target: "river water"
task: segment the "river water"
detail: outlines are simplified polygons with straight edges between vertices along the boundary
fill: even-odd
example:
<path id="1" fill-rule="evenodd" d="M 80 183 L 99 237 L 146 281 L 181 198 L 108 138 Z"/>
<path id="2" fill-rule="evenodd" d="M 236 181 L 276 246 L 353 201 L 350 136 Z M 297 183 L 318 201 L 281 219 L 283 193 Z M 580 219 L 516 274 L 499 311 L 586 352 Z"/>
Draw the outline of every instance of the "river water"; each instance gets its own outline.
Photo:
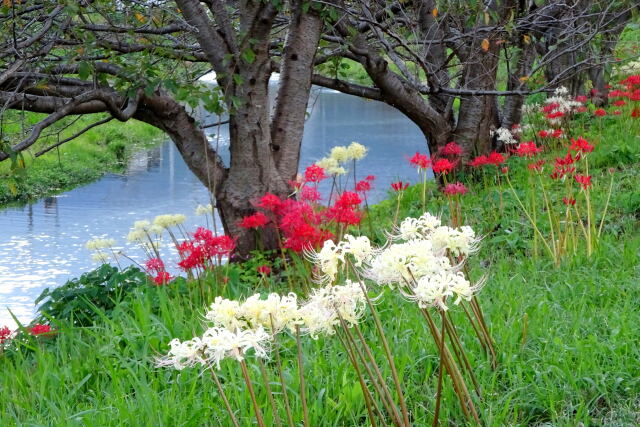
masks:
<path id="1" fill-rule="evenodd" d="M 22 322 L 28 322 L 35 311 L 34 301 L 44 288 L 56 286 L 97 266 L 84 244 L 92 237 L 109 237 L 117 240 L 117 245 L 133 258 L 142 261 L 142 251 L 126 244 L 126 235 L 135 220 L 152 219 L 158 214 L 181 213 L 188 215 L 186 226 L 188 230 L 205 224 L 203 218 L 193 214 L 196 205 L 208 203 L 208 192 L 189 170 L 172 144 L 168 142 L 146 152 L 138 153 L 122 175 L 110 174 L 95 182 L 52 197 L 45 198 L 28 205 L 0 210 L 0 326 L 14 324 L 8 309 Z M 357 164 L 358 178 L 371 174 L 377 176 L 368 202 L 373 203 L 387 196 L 390 183 L 399 179 L 415 182 L 418 174 L 408 165 L 407 157 L 418 151 L 426 152 L 426 143 L 419 129 L 399 112 L 383 103 L 365 100 L 333 91 L 314 88 L 302 144 L 301 169 L 322 157 L 335 145 L 347 145 L 354 140 L 369 147 L 368 156 Z M 222 157 L 228 161 L 226 129 L 222 129 L 219 139 Z"/>

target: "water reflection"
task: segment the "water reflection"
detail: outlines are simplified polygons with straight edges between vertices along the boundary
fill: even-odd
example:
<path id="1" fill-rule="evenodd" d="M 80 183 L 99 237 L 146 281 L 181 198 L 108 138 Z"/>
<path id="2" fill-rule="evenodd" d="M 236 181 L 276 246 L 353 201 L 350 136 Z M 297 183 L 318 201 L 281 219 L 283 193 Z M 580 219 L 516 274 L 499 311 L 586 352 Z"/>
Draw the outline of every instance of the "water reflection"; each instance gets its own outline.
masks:
<path id="1" fill-rule="evenodd" d="M 197 204 L 207 204 L 209 198 L 206 190 L 189 170 L 172 144 L 168 143 L 154 149 L 137 154 L 130 162 L 126 173 L 119 175 L 110 174 L 93 183 L 53 197 L 48 197 L 26 206 L 8 208 L 0 211 L 0 326 L 12 323 L 7 307 L 22 321 L 28 322 L 33 312 L 33 301 L 45 287 L 56 286 L 94 267 L 84 243 L 91 237 L 107 237 L 116 238 L 120 247 L 135 259 L 142 259 L 142 253 L 126 243 L 125 237 L 133 222 L 166 213 L 182 213 L 188 215 L 187 230 L 204 224 L 204 220 L 192 214 Z M 358 174 L 361 178 L 370 173 L 377 176 L 369 202 L 375 203 L 386 195 L 389 183 L 399 179 L 415 181 L 416 173 L 407 164 L 406 157 L 418 150 L 424 151 L 426 146 L 422 134 L 416 126 L 395 110 L 382 103 L 364 100 L 330 91 L 315 89 L 310 108 L 310 116 L 305 127 L 301 163 L 303 167 L 324 156 L 335 145 L 344 145 L 356 140 L 370 147 L 369 155 L 358 165 Z M 222 127 L 220 135 L 215 135 L 216 129 L 212 129 L 212 144 L 219 143 L 223 160 L 228 161 L 228 130 Z"/>

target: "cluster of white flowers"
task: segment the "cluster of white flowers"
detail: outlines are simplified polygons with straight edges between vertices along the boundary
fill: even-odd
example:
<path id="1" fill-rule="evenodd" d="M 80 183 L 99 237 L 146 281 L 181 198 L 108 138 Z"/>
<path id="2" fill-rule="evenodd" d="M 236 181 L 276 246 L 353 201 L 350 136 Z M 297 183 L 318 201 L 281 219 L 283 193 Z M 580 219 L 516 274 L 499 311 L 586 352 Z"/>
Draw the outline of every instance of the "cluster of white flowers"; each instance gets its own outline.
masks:
<path id="1" fill-rule="evenodd" d="M 174 339 L 170 342 L 171 348 L 166 356 L 158 360 L 158 366 L 171 366 L 179 370 L 196 365 L 215 366 L 219 369 L 221 361 L 227 357 L 238 361 L 244 360 L 245 354 L 252 348 L 256 357 L 267 358 L 269 353 L 269 347 L 271 336 L 262 328 L 231 331 L 225 328 L 214 327 L 206 330 L 202 336 L 185 341 Z"/>
<path id="2" fill-rule="evenodd" d="M 195 211 L 195 215 L 201 216 L 209 214 L 213 212 L 213 208 L 211 204 L 206 204 L 208 205 L 198 205 Z"/>
<path id="3" fill-rule="evenodd" d="M 358 323 L 364 314 L 366 307 L 366 298 L 363 292 L 364 284 L 347 280 L 344 285 L 330 285 L 314 290 L 307 302 L 300 307 L 299 312 L 301 329 L 315 340 L 319 334 L 331 335 L 335 333 L 335 327 L 341 323 L 341 317 L 347 326 L 352 326 Z"/>
<path id="4" fill-rule="evenodd" d="M 351 254 L 355 266 L 360 267 L 363 263 L 368 261 L 375 253 L 370 241 L 366 236 L 362 236 L 356 237 L 348 234 L 344 236 L 344 240 L 336 244 L 331 240 L 325 241 L 321 250 L 317 252 L 312 250 L 305 251 L 305 256 L 316 265 L 318 269 L 315 278 L 318 283 L 334 283 L 341 264 L 345 264 L 345 257 Z"/>
<path id="5" fill-rule="evenodd" d="M 378 251 L 368 263 L 368 267 L 364 271 L 365 276 L 380 284 L 399 289 L 400 293 L 423 307 L 437 306 L 446 310 L 446 297 L 457 296 L 454 304 L 458 304 L 461 299 L 469 299 L 482 288 L 479 284 L 473 285 L 458 270 L 461 266 L 452 260 L 460 256 L 466 258 L 477 250 L 479 240 L 471 227 L 465 226 L 454 228 L 442 225 L 440 219 L 426 212 L 419 218 L 406 218 L 396 229 L 394 234 L 390 234 L 390 238 L 395 242 Z"/>
<path id="6" fill-rule="evenodd" d="M 539 112 L 541 107 L 542 106 L 538 103 L 531 103 L 527 104 L 522 105 L 522 112 L 524 116 Z"/>
<path id="7" fill-rule="evenodd" d="M 96 238 L 88 241 L 85 245 L 86 248 L 90 250 L 98 250 L 103 249 L 110 248 L 114 246 L 116 242 L 114 239 L 106 239 Z"/>
<path id="8" fill-rule="evenodd" d="M 153 222 L 153 225 L 157 226 L 163 229 L 167 229 L 173 226 L 177 226 L 181 224 L 186 220 L 186 216 L 182 214 L 165 214 L 156 216 Z"/>
<path id="9" fill-rule="evenodd" d="M 353 160 L 359 160 L 366 156 L 368 149 L 363 145 L 353 141 L 349 146 L 336 146 L 332 148 L 329 156 L 322 159 L 315 163 L 317 166 L 321 167 L 331 175 L 342 175 L 346 174 L 346 169 L 341 165 Z"/>
<path id="10" fill-rule="evenodd" d="M 276 293 L 270 293 L 266 299 L 262 299 L 260 294 L 255 294 L 248 298 L 242 303 L 217 296 L 204 317 L 216 326 L 223 327 L 231 330 L 263 328 L 277 334 L 285 329 L 293 330 L 294 326 L 299 323 L 297 295 L 293 292 L 282 296 Z"/>
<path id="11" fill-rule="evenodd" d="M 256 357 L 267 358 L 269 354 L 270 344 L 274 334 L 287 330 L 293 331 L 297 329 L 317 340 L 319 334 L 335 334 L 335 327 L 343 321 L 349 326 L 355 325 L 362 317 L 366 308 L 366 298 L 363 292 L 364 284 L 347 280 L 344 285 L 330 285 L 313 291 L 307 302 L 298 305 L 298 297 L 294 292 L 283 296 L 272 292 L 265 300 L 258 294 L 253 295 L 242 302 L 216 297 L 205 317 L 211 324 L 202 336 L 185 341 L 175 339 L 170 342 L 171 348 L 166 356 L 158 360 L 159 366 L 171 366 L 177 369 L 198 365 L 219 367 L 222 360 L 228 358 L 242 361 L 250 348 Z"/>
<path id="12" fill-rule="evenodd" d="M 614 75 L 623 77 L 633 75 L 640 74 L 640 60 L 632 61 L 614 68 Z"/>
<path id="13" fill-rule="evenodd" d="M 576 112 L 578 108 L 583 106 L 582 102 L 577 101 L 571 97 L 567 88 L 563 87 L 559 87 L 555 89 L 553 96 L 546 99 L 544 103 L 548 105 L 553 104 L 555 105 L 554 111 L 569 114 Z M 550 124 L 555 126 L 561 124 L 561 118 L 552 118 L 547 120 Z"/>
<path id="14" fill-rule="evenodd" d="M 505 144 L 515 144 L 519 141 L 514 137 L 514 135 L 510 129 L 503 127 L 501 127 L 496 130 L 491 132 L 491 136 L 492 136 L 497 133 L 497 140 L 502 142 Z"/>

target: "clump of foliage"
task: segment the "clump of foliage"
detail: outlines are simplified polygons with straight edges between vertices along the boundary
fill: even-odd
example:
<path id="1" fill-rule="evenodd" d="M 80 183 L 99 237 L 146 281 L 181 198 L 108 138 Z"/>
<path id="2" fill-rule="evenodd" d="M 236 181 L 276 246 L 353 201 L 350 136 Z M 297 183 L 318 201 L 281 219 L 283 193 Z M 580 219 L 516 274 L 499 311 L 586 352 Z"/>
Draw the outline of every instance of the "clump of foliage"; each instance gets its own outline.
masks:
<path id="1" fill-rule="evenodd" d="M 93 324 L 100 315 L 109 315 L 119 302 L 123 300 L 127 294 L 131 294 L 139 288 L 148 284 L 146 274 L 136 267 L 131 266 L 121 271 L 115 267 L 105 264 L 76 278 L 68 281 L 63 285 L 52 289 L 46 288 L 34 303 L 44 302 L 38 309 L 38 317 L 42 319 L 59 320 L 64 320 L 79 326 L 88 326 Z"/>

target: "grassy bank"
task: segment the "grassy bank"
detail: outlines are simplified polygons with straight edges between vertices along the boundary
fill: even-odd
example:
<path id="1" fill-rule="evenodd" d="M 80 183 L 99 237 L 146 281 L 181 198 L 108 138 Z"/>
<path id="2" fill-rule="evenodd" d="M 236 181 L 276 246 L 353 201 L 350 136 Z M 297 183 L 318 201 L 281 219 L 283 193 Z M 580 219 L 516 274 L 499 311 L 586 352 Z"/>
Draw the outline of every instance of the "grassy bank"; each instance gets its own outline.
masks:
<path id="1" fill-rule="evenodd" d="M 564 259 L 558 266 L 532 245 L 533 230 L 509 189 L 470 175 L 455 177 L 466 182 L 471 191 L 462 197 L 464 222 L 484 236 L 479 253 L 470 260 L 470 278 L 488 277 L 480 298 L 496 346 L 498 366 L 493 370 L 460 311 L 452 310 L 484 396 L 478 407 L 484 425 L 638 425 L 640 409 L 640 333 L 637 326 L 640 322 L 639 219 L 640 206 L 638 141 L 640 121 L 609 116 L 597 123 L 590 115 L 576 126 L 597 148 L 590 158 L 594 186 L 592 192 L 594 206 L 604 206 L 610 169 L 615 169 L 613 189 L 602 238 L 590 258 L 581 249 L 576 256 Z M 259 258 L 242 265 L 227 265 L 200 282 L 177 281 L 167 286 L 140 285 L 119 299 L 112 311 L 94 310 L 95 324 L 84 328 L 61 320 L 50 321 L 57 334 L 48 338 L 25 337 L 0 355 L 0 425 L 231 425 L 211 377 L 197 367 L 178 371 L 155 367 L 155 358 L 166 353 L 171 338 L 188 339 L 202 331 L 201 320 L 204 309 L 218 294 L 233 298 L 257 292 L 299 290 L 312 286 L 307 269 L 299 267 L 288 273 L 275 267 L 273 275 L 262 279 L 255 271 L 266 260 Z M 432 421 L 439 353 L 416 306 L 386 288 L 377 305 L 394 356 L 414 425 L 427 425 Z M 366 409 L 362 391 L 345 352 L 335 336 L 303 339 L 306 388 L 311 426 L 366 425 Z M 225 361 L 218 374 L 241 425 L 253 425 L 250 395 L 234 361 Z M 303 409 L 300 404 L 295 340 L 289 335 L 280 339 L 284 373 L 294 419 L 300 424 Z M 372 209 L 373 239 L 384 242 L 384 231 L 390 229 L 397 201 L 393 196 Z M 463 417 L 450 384 L 445 383 L 441 418 L 453 425 L 463 425 Z M 267 425 L 275 424 L 257 364 L 250 359 L 248 365 Z M 530 172 L 522 158 L 509 162 L 511 182 L 522 197 L 530 182 Z M 400 217 L 421 215 L 421 187 L 409 187 L 401 201 Z M 448 201 L 432 183 L 427 186 L 427 209 L 448 218 Z M 370 318 L 361 323 L 365 338 L 379 350 L 379 342 Z M 267 363 L 268 375 L 279 403 L 282 397 L 272 357 Z M 551 151 L 543 156 L 549 161 L 566 151 Z M 550 188 L 550 197 L 557 201 L 562 194 Z M 381 363 L 385 379 L 392 375 L 386 364 Z"/>
<path id="2" fill-rule="evenodd" d="M 41 139 L 24 155 L 25 169 L 12 170 L 10 160 L 0 163 L 0 205 L 27 201 L 69 190 L 75 187 L 95 180 L 107 172 L 120 172 L 124 170 L 128 158 L 133 152 L 152 146 L 162 140 L 162 133 L 154 127 L 138 121 L 130 121 L 123 123 L 114 120 L 92 129 L 78 137 L 39 157 L 33 155 L 39 151 L 75 134 L 88 125 L 103 118 L 102 114 L 77 118 L 70 118 L 45 130 L 45 134 L 52 134 Z M 4 133 L 18 137 L 23 119 L 26 125 L 31 125 L 42 119 L 42 115 L 29 113 L 22 118 L 15 113 L 7 113 L 11 116 L 5 121 Z"/>

